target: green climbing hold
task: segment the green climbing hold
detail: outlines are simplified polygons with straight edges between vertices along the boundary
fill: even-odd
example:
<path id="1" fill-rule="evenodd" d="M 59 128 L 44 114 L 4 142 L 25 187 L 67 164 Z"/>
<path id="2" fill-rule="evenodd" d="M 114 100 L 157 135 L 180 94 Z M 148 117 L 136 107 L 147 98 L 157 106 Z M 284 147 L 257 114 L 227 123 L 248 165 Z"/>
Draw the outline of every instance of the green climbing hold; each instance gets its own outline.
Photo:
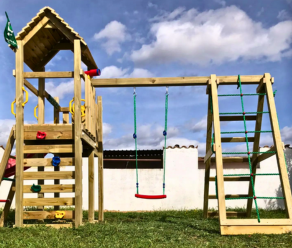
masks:
<path id="1" fill-rule="evenodd" d="M 41 191 L 41 187 L 42 186 L 38 185 L 33 184 L 31 187 L 31 190 L 34 192 L 40 192 Z"/>

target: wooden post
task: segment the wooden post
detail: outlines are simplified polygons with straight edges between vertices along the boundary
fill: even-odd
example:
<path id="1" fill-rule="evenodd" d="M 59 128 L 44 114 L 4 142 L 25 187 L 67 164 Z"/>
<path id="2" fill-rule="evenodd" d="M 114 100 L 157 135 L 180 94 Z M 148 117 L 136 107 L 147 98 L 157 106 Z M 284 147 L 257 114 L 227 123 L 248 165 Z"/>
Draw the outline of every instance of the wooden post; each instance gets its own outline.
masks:
<path id="1" fill-rule="evenodd" d="M 38 124 L 44 124 L 45 122 L 45 99 L 44 95 L 45 91 L 45 78 L 38 78 Z M 45 170 L 45 167 L 41 166 L 42 167 L 38 167 L 38 172 L 41 172 Z M 40 180 L 38 180 L 38 185 L 44 185 L 44 180 L 42 179 Z M 44 198 L 44 193 L 38 193 L 38 198 Z M 37 154 L 38 159 L 39 158 L 43 158 L 44 156 L 44 154 Z M 43 210 L 44 208 L 43 206 L 39 206 L 37 207 L 39 210 Z M 44 72 L 45 70 L 44 66 L 43 68 L 40 68 L 39 71 Z"/>
<path id="2" fill-rule="evenodd" d="M 223 167 L 222 152 L 221 141 L 220 120 L 219 116 L 219 112 L 218 93 L 217 88 L 216 75 L 212 74 L 210 79 L 212 99 L 213 115 L 214 130 L 215 142 L 215 148 L 216 170 L 217 180 L 218 198 L 218 202 L 219 220 L 221 226 L 222 221 L 226 220 L 225 194 L 224 189 Z"/>
<path id="3" fill-rule="evenodd" d="M 23 159 L 24 153 L 23 155 L 24 132 L 23 128 L 24 122 L 24 112 L 22 104 L 23 102 L 23 92 L 22 88 L 24 84 L 23 72 L 24 54 L 23 45 L 23 41 L 19 40 L 17 41 L 18 47 L 16 51 L 16 172 L 15 176 L 16 182 L 16 189 L 15 212 L 15 227 L 22 227 L 23 223 Z"/>
<path id="4" fill-rule="evenodd" d="M 256 132 L 254 136 L 253 152 L 257 152 L 259 151 L 260 139 L 260 132 Z M 258 97 L 258 101 L 257 112 L 263 112 L 265 95 L 259 95 Z M 255 131 L 259 131 L 261 130 L 262 122 L 262 115 L 264 114 L 258 113 L 256 118 Z M 253 153 L 251 160 L 252 166 L 252 173 L 256 175 L 256 171 L 257 163 L 255 163 L 258 154 Z M 247 217 L 250 218 L 252 209 L 253 199 L 248 199 L 247 202 Z M 253 196 L 253 192 L 251 182 L 250 180 L 249 184 L 249 188 L 248 195 L 249 197 Z M 253 178 L 254 184 L 255 186 L 255 175 Z"/>
<path id="5" fill-rule="evenodd" d="M 90 222 L 94 222 L 94 209 L 95 197 L 94 176 L 94 153 L 93 149 L 88 158 L 88 201 L 88 221 Z"/>
<path id="6" fill-rule="evenodd" d="M 69 112 L 63 112 L 63 124 L 69 124 Z"/>
<path id="7" fill-rule="evenodd" d="M 54 106 L 54 124 L 59 124 L 60 120 L 59 119 L 60 115 L 59 113 L 59 109 L 56 109 Z M 60 180 L 58 179 L 54 179 L 54 183 L 55 185 L 59 185 L 60 184 Z M 60 167 L 58 166 L 54 166 L 54 171 L 60 171 Z M 54 193 L 54 198 L 58 198 L 60 197 L 60 193 Z M 59 210 L 60 208 L 60 206 L 54 206 L 54 210 Z M 59 102 L 59 97 L 54 97 L 55 100 L 58 104 Z M 58 154 L 55 154 L 53 155 L 58 156 Z"/>
<path id="8" fill-rule="evenodd" d="M 81 125 L 81 79 L 80 75 L 81 63 L 81 47 L 80 40 L 74 40 L 74 100 L 75 104 L 74 121 L 74 136 L 75 140 L 74 141 L 75 163 L 75 227 L 79 227 L 82 223 L 83 212 L 82 211 L 82 142 L 81 138 L 82 134 Z"/>
<path id="9" fill-rule="evenodd" d="M 208 217 L 208 213 L 209 187 L 210 171 L 211 159 L 212 158 L 208 159 L 205 165 L 205 176 L 204 193 L 204 197 L 203 214 L 204 218 L 207 218 Z M 210 100 L 210 93 L 209 91 L 208 98 L 208 107 L 207 126 L 206 146 L 206 154 L 211 147 L 212 137 L 212 119 L 213 117 L 211 111 L 211 106 L 212 102 Z"/>
<path id="10" fill-rule="evenodd" d="M 86 129 L 91 130 L 91 121 L 90 117 L 91 105 L 91 98 L 90 93 L 91 87 L 90 78 L 89 80 L 88 75 L 86 75 L 85 78 L 85 104 L 86 108 L 85 119 L 85 125 Z"/>
<path id="11" fill-rule="evenodd" d="M 96 100 L 95 93 L 95 87 L 94 89 L 91 85 L 92 98 L 92 102 L 91 117 L 91 134 L 95 135 L 94 131 L 96 128 L 96 110 L 95 105 L 96 107 L 96 102 L 95 98 Z"/>
<path id="12" fill-rule="evenodd" d="M 269 111 L 274 143 L 276 150 L 276 154 L 278 166 L 281 182 L 285 205 L 286 207 L 286 212 L 287 216 L 291 221 L 292 219 L 292 201 L 291 190 L 287 171 L 285 161 L 284 154 L 281 137 L 279 126 L 276 109 L 275 105 L 274 96 L 271 83 L 271 77 L 269 73 L 265 73 L 264 75 L 266 88 L 267 99 Z"/>
<path id="13" fill-rule="evenodd" d="M 0 227 L 3 227 L 4 225 L 5 220 L 7 217 L 9 213 L 15 193 L 16 192 L 12 189 L 15 188 L 15 182 L 12 182 L 8 195 L 7 200 L 8 200 L 10 201 L 6 202 L 1 215 L 0 220 Z"/>
<path id="14" fill-rule="evenodd" d="M 98 143 L 98 194 L 99 200 L 98 198 L 99 212 L 98 210 L 99 215 L 98 220 L 100 221 L 104 221 L 104 209 L 103 196 L 104 192 L 103 187 L 103 138 L 102 119 L 102 97 L 100 96 L 98 96 L 98 122 L 97 121 L 98 135 L 97 139 Z"/>

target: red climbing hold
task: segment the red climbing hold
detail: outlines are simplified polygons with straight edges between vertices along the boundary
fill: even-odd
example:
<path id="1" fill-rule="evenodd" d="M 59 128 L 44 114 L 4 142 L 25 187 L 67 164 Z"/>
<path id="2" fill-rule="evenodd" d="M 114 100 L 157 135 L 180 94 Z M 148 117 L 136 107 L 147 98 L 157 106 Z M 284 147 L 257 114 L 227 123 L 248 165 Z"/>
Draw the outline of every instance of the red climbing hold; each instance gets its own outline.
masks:
<path id="1" fill-rule="evenodd" d="M 246 135 L 248 132 L 249 131 L 245 131 Z"/>
<path id="2" fill-rule="evenodd" d="M 250 153 L 251 152 L 248 152 L 248 156 Z"/>
<path id="3" fill-rule="evenodd" d="M 243 115 L 245 115 L 245 112 L 243 112 Z"/>
<path id="4" fill-rule="evenodd" d="M 46 133 L 44 132 L 38 131 L 36 137 L 38 139 L 45 139 L 46 137 Z"/>
<path id="5" fill-rule="evenodd" d="M 255 199 L 258 197 L 254 196 L 254 200 Z"/>
<path id="6" fill-rule="evenodd" d="M 252 173 L 249 175 L 253 176 L 253 173 Z"/>
<path id="7" fill-rule="evenodd" d="M 240 95 L 243 96 L 243 93 Z"/>

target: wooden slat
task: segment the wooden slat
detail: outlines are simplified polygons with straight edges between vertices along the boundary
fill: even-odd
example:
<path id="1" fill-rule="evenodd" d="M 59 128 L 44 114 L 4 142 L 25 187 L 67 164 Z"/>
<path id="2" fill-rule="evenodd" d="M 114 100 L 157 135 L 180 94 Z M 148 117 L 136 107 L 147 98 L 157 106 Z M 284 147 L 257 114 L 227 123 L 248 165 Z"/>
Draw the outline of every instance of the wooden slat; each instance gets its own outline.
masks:
<path id="1" fill-rule="evenodd" d="M 89 137 L 88 136 L 86 133 L 82 132 L 82 134 L 81 139 L 87 143 L 85 144 L 87 144 L 93 148 L 94 149 L 96 148 L 97 144 Z"/>
<path id="2" fill-rule="evenodd" d="M 23 166 L 26 167 L 34 167 L 45 166 L 52 167 L 52 158 L 27 158 L 29 159 L 24 159 L 24 163 Z M 61 156 L 61 161 L 59 165 L 60 166 L 73 166 L 74 164 L 74 158 L 62 158 Z"/>
<path id="3" fill-rule="evenodd" d="M 88 158 L 88 221 L 92 223 L 94 221 L 94 217 L 95 213 L 94 214 L 95 206 L 95 190 L 94 183 L 95 179 L 94 168 L 94 152 L 92 151 Z"/>
<path id="4" fill-rule="evenodd" d="M 248 195 L 246 194 L 238 194 L 240 195 L 236 194 L 238 195 L 232 194 L 234 195 L 228 194 L 230 195 L 225 195 L 225 198 L 231 198 L 244 197 L 248 197 Z M 216 195 L 209 195 L 209 197 L 207 198 L 212 199 L 217 199 Z"/>
<path id="5" fill-rule="evenodd" d="M 221 233 L 221 235 L 248 235 L 255 234 L 282 234 L 292 232 L 292 226 L 280 225 L 274 226 L 276 225 L 264 226 L 258 226 L 250 225 L 248 226 L 222 226 L 220 227 Z"/>
<path id="6" fill-rule="evenodd" d="M 246 138 L 244 137 L 222 137 L 221 140 L 221 142 L 246 142 Z M 248 137 L 248 142 L 254 142 L 254 137 Z"/>
<path id="7" fill-rule="evenodd" d="M 209 148 L 209 149 L 204 158 L 204 163 L 206 163 L 210 158 L 213 154 L 212 148 Z"/>
<path id="8" fill-rule="evenodd" d="M 246 217 L 246 212 L 240 212 L 232 211 L 228 211 L 226 213 L 228 218 L 229 217 L 238 217 L 236 218 L 242 217 L 240 218 Z M 208 211 L 208 217 L 218 217 L 219 215 L 218 216 L 218 211 Z"/>
<path id="9" fill-rule="evenodd" d="M 46 16 L 41 20 L 40 20 L 38 24 L 24 37 L 23 41 L 23 45 L 25 45 L 31 38 L 35 36 L 38 31 L 49 22 L 49 18 L 46 17 Z"/>
<path id="10" fill-rule="evenodd" d="M 69 42 L 61 42 L 57 44 L 52 48 L 55 50 L 74 50 L 74 46 L 73 43 Z"/>
<path id="11" fill-rule="evenodd" d="M 74 145 L 25 145 L 23 149 L 24 154 L 33 153 L 37 154 L 42 153 L 73 153 L 74 151 Z"/>
<path id="12" fill-rule="evenodd" d="M 224 177 L 224 181 L 250 181 L 250 177 L 245 177 L 233 176 L 233 177 L 231 176 L 229 177 Z M 215 181 L 215 177 L 210 177 L 210 181 Z M 217 179 L 218 181 L 218 178 Z"/>
<path id="13" fill-rule="evenodd" d="M 46 140 L 69 140 L 73 139 L 72 131 L 50 131 L 46 132 Z M 39 140 L 36 137 L 36 132 L 34 131 L 26 131 L 24 134 L 24 140 Z"/>
<path id="14" fill-rule="evenodd" d="M 280 218 L 282 219 L 262 219 L 261 217 L 260 224 L 256 218 L 254 219 L 230 219 L 223 221 L 222 221 L 221 225 L 227 225 L 244 226 L 248 226 L 252 225 L 257 226 L 264 226 L 275 225 L 273 226 L 282 225 L 288 225 L 292 226 L 292 220 L 288 219 Z"/>
<path id="15" fill-rule="evenodd" d="M 209 77 L 169 77 L 167 78 L 125 78 L 103 79 L 92 79 L 92 85 L 95 87 L 144 87 L 151 86 L 149 87 L 158 86 L 180 86 L 203 85 L 207 85 L 208 83 Z M 222 85 L 237 85 L 238 76 L 219 76 L 217 77 Z M 241 76 L 241 83 L 244 84 L 259 84 L 259 83 L 263 76 L 261 75 L 254 76 Z"/>
<path id="16" fill-rule="evenodd" d="M 60 113 L 61 112 L 69 113 L 70 111 L 69 112 L 69 107 L 61 107 L 60 109 Z"/>
<path id="17" fill-rule="evenodd" d="M 276 155 L 276 153 L 264 153 L 260 155 L 255 158 L 254 163 L 255 165 L 265 160 L 266 159 L 270 158 L 272 156 Z M 267 152 L 275 152 L 276 150 L 276 148 L 275 147 L 271 147 Z"/>
<path id="18" fill-rule="evenodd" d="M 71 206 L 75 204 L 75 199 L 73 198 L 24 198 L 23 201 L 23 206 Z"/>
<path id="19" fill-rule="evenodd" d="M 58 72 L 53 72 L 49 71 L 51 72 L 24 72 L 23 74 L 24 78 L 72 78 L 74 77 L 74 73 L 72 71 Z"/>
<path id="20" fill-rule="evenodd" d="M 38 172 L 24 172 L 23 176 L 25 181 L 26 180 L 41 179 L 47 179 L 45 180 L 52 179 L 74 179 L 75 177 L 75 172 L 73 171 L 40 171 Z"/>
<path id="21" fill-rule="evenodd" d="M 73 227 L 73 223 L 66 223 L 64 224 L 24 224 L 23 227 L 30 227 L 43 226 L 50 227 L 58 229 L 63 228 L 71 228 Z"/>
<path id="22" fill-rule="evenodd" d="M 23 138 L 24 134 L 23 130 L 24 120 L 24 110 L 22 105 L 23 101 L 23 93 L 22 88 L 24 84 L 23 76 L 24 56 L 23 41 L 17 41 L 18 47 L 16 54 L 16 130 L 16 158 L 17 156 L 16 163 L 16 172 L 15 176 L 16 182 L 16 187 L 15 210 L 15 226 L 20 228 L 23 224 L 23 166 Z"/>
<path id="23" fill-rule="evenodd" d="M 25 79 L 24 80 L 24 84 L 34 95 L 38 96 L 38 94 L 39 94 L 37 89 L 29 82 Z"/>
<path id="24" fill-rule="evenodd" d="M 72 131 L 72 125 L 70 124 L 45 124 L 41 125 L 35 124 L 27 124 L 23 126 L 24 131 L 36 131 L 34 132 L 41 131 L 45 132 L 54 131 Z"/>
<path id="25" fill-rule="evenodd" d="M 82 209 L 82 142 L 81 138 L 82 134 L 81 125 L 81 80 L 80 76 L 81 62 L 81 45 L 80 40 L 74 40 L 74 99 L 75 105 L 74 120 L 74 138 L 75 168 L 76 173 L 75 184 L 75 197 L 76 201 L 75 212 L 75 227 L 79 227 L 82 223 L 82 218 L 83 214 Z"/>
<path id="26" fill-rule="evenodd" d="M 39 192 L 46 193 L 64 193 L 75 192 L 75 185 L 73 184 L 60 184 L 58 185 L 41 185 L 41 191 Z M 31 185 L 24 185 L 23 188 L 23 192 L 26 193 L 34 193 L 31 190 Z"/>
<path id="27" fill-rule="evenodd" d="M 219 110 L 218 95 L 217 86 L 218 88 L 216 75 L 212 74 L 209 81 L 211 85 L 212 104 L 213 108 L 213 117 L 214 129 L 215 147 L 216 155 L 215 153 L 216 165 L 217 183 L 218 199 L 219 221 L 221 224 L 221 221 L 226 219 L 226 214 L 224 186 L 223 169 L 222 151 L 221 140 L 220 122 L 219 117 Z M 220 83 L 221 85 L 221 81 L 220 79 Z"/>
<path id="28" fill-rule="evenodd" d="M 98 104 L 98 112 L 97 110 L 98 121 L 96 122 L 97 126 L 98 136 L 97 134 L 98 146 L 98 197 L 99 215 L 98 220 L 100 221 L 104 221 L 104 182 L 103 175 L 104 177 L 103 162 L 103 119 L 102 115 L 103 111 L 102 102 L 102 97 L 98 96 L 97 100 Z"/>
<path id="29" fill-rule="evenodd" d="M 244 163 L 248 162 L 248 157 L 223 157 L 223 163 Z M 215 157 L 211 157 L 211 162 L 214 163 L 215 161 Z"/>
<path id="30" fill-rule="evenodd" d="M 220 121 L 243 121 L 243 116 L 220 116 Z M 245 118 L 246 121 L 255 121 L 257 116 L 255 115 L 246 115 Z"/>
<path id="31" fill-rule="evenodd" d="M 25 220 L 42 219 L 55 219 L 55 215 L 56 211 L 24 211 L 23 214 L 24 221 Z M 65 213 L 64 217 L 61 219 L 70 219 L 74 218 L 74 211 L 70 211 L 66 210 Z"/>
<path id="32" fill-rule="evenodd" d="M 277 155 L 276 157 L 279 171 L 282 188 L 282 189 L 286 210 L 287 215 L 292 222 L 292 200 L 291 189 L 289 181 L 284 154 L 282 143 L 281 136 L 278 119 L 276 109 L 273 91 L 271 83 L 271 78 L 270 74 L 266 73 L 265 72 L 264 78 L 265 76 L 266 84 L 266 90 L 269 113 L 271 124 L 274 143 Z"/>

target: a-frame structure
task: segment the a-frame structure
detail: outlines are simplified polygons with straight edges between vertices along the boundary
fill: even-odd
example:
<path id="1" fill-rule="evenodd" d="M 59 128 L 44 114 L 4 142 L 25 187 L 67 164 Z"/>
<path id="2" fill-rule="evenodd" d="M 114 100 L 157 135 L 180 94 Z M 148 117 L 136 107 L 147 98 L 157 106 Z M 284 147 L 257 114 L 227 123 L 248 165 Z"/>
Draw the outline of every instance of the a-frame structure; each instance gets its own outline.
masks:
<path id="1" fill-rule="evenodd" d="M 49 219 L 56 223 L 44 221 L 49 225 L 57 228 L 61 227 L 80 226 L 82 222 L 82 203 L 83 199 L 82 192 L 82 157 L 88 157 L 88 201 L 89 211 L 88 218 L 89 222 L 94 222 L 94 157 L 99 157 L 99 173 L 98 177 L 99 185 L 98 191 L 99 195 L 99 220 L 103 221 L 103 188 L 102 123 L 102 97 L 96 97 L 91 81 L 91 77 L 85 74 L 81 67 L 81 61 L 87 66 L 89 70 L 98 68 L 85 41 L 51 8 L 45 7 L 28 23 L 16 37 L 18 49 L 14 50 L 16 57 L 16 67 L 13 73 L 16 80 L 16 114 L 12 111 L 16 119 L 16 124 L 12 129 L 0 167 L 0 183 L 7 171 L 6 166 L 15 141 L 16 141 L 16 161 L 15 178 L 10 190 L 8 197 L 1 219 L 0 223 L 2 227 L 15 193 L 15 227 L 27 226 L 23 221 L 30 220 L 44 220 Z M 45 78 L 74 78 L 74 96 L 70 104 L 65 107 L 60 106 L 58 97 L 52 97 L 45 89 Z M 61 50 L 71 50 L 74 54 L 74 70 L 63 72 L 45 72 L 45 65 Z M 29 125 L 24 124 L 24 109 L 25 105 L 23 91 L 29 90 L 38 97 L 38 113 L 36 117 L 39 124 Z M 54 124 L 45 124 L 45 102 L 46 98 L 53 107 Z M 24 180 L 38 180 L 37 191 L 29 185 L 24 185 Z M 81 91 L 81 80 L 85 80 L 85 104 L 82 106 Z M 38 88 L 34 87 L 27 79 L 38 78 Z M 75 179 L 75 184 L 60 184 L 60 180 Z M 76 208 L 71 211 L 62 211 L 59 206 L 71 206 Z M 73 193 L 75 197 L 61 197 L 60 193 Z M 37 167 L 37 171 L 33 172 L 23 171 L 28 167 Z M 46 153 L 52 153 L 55 157 L 55 161 L 51 158 L 44 158 Z M 33 71 L 24 73 L 24 63 Z M 35 193 L 36 198 L 27 198 L 26 193 Z M 44 211 L 45 206 L 54 207 L 54 211 Z M 28 211 L 25 207 L 35 207 L 39 211 Z M 46 198 L 45 193 L 54 193 L 54 197 Z M 45 184 L 44 180 L 54 180 L 54 184 Z M 63 121 L 60 121 L 60 113 L 63 113 Z M 68 166 L 72 170 L 62 170 Z M 48 172 L 47 167 L 55 169 Z M 68 223 L 67 219 L 73 220 Z M 71 113 L 72 122 L 69 117 Z"/>
<path id="2" fill-rule="evenodd" d="M 217 88 L 220 84 L 220 80 L 215 75 L 211 75 L 207 89 L 207 93 L 209 97 L 208 110 L 207 131 L 205 165 L 204 213 L 205 218 L 216 215 L 220 216 L 219 217 L 221 235 L 231 235 L 261 233 L 266 234 L 277 234 L 292 231 L 292 203 L 291 192 L 285 160 L 284 153 L 284 147 L 281 140 L 280 132 L 272 87 L 273 79 L 267 72 L 261 80 L 256 93 L 252 94 L 243 94 L 240 76 L 238 78 L 238 88 L 240 88 L 240 94 L 226 95 L 217 95 Z M 257 201 L 264 199 L 273 199 L 271 198 L 283 199 L 286 207 L 287 219 L 261 219 L 257 207 Z M 280 176 L 283 194 L 283 197 L 270 197 L 258 196 L 254 188 L 256 176 Z M 242 105 L 242 113 L 219 113 L 218 96 L 223 96 L 240 97 Z M 275 154 L 277 158 L 279 173 L 256 174 L 257 164 Z M 249 188 L 245 195 L 232 195 L 224 193 L 227 191 L 224 187 L 224 181 L 232 181 L 235 183 L 241 181 L 249 181 Z M 241 174 L 223 175 L 223 171 L 224 163 L 248 162 L 250 171 L 250 174 Z M 226 212 L 226 200 L 247 199 L 247 212 Z M 273 136 L 274 146 L 268 152 L 260 152 L 259 148 L 260 136 L 261 132 L 271 132 Z M 220 132 L 220 123 L 225 121 L 240 121 L 244 122 L 245 130 L 236 132 Z M 222 142 L 245 142 L 247 145 L 247 152 L 222 152 Z M 244 107 L 244 99 L 253 95 L 258 97 L 258 103 L 257 112 L 245 112 Z M 263 131 L 261 130 L 263 114 L 269 114 L 272 131 Z M 208 211 L 208 199 L 218 199 L 218 213 Z M 210 170 L 211 160 L 216 163 L 216 177 L 210 177 Z M 209 182 L 215 182 L 216 191 L 216 195 L 209 195 Z M 246 130 L 246 121 L 255 121 L 255 130 Z M 257 214 L 257 219 L 250 219 L 253 202 L 255 203 Z M 244 137 L 220 137 L 226 134 L 235 134 L 241 133 Z M 231 154 L 243 154 L 248 155 L 245 157 L 238 157 L 222 156 Z M 267 99 L 268 111 L 263 111 L 265 98 Z M 250 152 L 248 144 L 253 142 L 253 150 Z M 228 219 L 228 217 L 245 217 L 241 219 Z M 215 152 L 215 158 L 211 157 Z"/>

